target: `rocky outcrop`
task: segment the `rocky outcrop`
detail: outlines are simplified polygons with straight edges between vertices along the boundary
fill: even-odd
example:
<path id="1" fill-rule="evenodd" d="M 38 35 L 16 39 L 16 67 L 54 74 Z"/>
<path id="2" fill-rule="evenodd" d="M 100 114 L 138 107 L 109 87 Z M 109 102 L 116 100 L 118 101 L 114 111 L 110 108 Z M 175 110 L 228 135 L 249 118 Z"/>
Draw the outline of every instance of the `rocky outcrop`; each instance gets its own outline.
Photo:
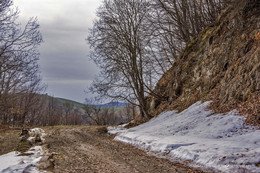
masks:
<path id="1" fill-rule="evenodd" d="M 213 100 L 215 111 L 232 109 L 242 103 L 254 100 L 259 104 L 256 109 L 260 110 L 260 45 L 260 2 L 257 0 L 243 0 L 235 3 L 226 8 L 218 18 L 215 23 L 208 27 L 195 38 L 189 42 L 182 54 L 174 63 L 172 67 L 167 71 L 159 81 L 154 91 L 166 100 L 165 101 L 152 97 L 148 98 L 150 105 L 150 113 L 156 115 L 167 109 L 175 109 L 182 110 L 199 100 Z M 256 110 L 255 121 L 259 121 L 259 114 Z"/>

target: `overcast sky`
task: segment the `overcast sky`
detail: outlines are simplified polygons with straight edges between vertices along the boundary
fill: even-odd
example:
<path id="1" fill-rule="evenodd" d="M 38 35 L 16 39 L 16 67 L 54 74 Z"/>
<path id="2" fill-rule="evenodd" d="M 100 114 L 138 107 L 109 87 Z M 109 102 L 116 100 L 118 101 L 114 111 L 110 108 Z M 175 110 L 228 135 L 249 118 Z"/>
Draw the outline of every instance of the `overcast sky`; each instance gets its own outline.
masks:
<path id="1" fill-rule="evenodd" d="M 18 7 L 20 11 L 20 16 L 19 20 L 23 23 L 29 20 L 30 17 L 37 17 L 40 24 L 40 30 L 43 36 L 44 42 L 40 47 L 40 59 L 39 63 L 41 67 L 41 73 L 43 78 L 43 82 L 48 85 L 47 92 L 49 95 L 71 99 L 76 101 L 83 102 L 85 98 L 89 96 L 84 92 L 94 78 L 98 73 L 97 67 L 88 59 L 89 48 L 85 40 L 87 38 L 88 30 L 92 25 L 96 10 L 101 5 L 101 0 L 14 0 L 14 5 Z"/>

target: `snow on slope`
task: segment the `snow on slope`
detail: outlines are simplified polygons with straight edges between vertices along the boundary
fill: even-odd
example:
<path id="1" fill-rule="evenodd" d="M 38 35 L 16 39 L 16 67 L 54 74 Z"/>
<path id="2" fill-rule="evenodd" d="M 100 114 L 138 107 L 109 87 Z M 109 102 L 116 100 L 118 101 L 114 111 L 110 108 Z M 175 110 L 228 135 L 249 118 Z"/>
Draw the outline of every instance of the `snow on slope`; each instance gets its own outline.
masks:
<path id="1" fill-rule="evenodd" d="M 157 117 L 152 119 L 148 122 L 136 127 L 127 130 L 122 127 L 116 128 L 109 127 L 109 132 L 113 134 L 117 133 L 115 140 L 131 144 L 139 148 L 157 153 L 161 153 L 161 156 L 166 155 L 171 158 L 176 158 L 184 160 L 191 160 L 194 164 L 213 169 L 225 172 L 236 172 L 240 171 L 251 172 L 260 172 L 260 130 L 256 127 L 244 125 L 244 117 L 238 116 L 236 111 L 232 111 L 224 115 L 222 114 L 212 114 L 214 113 L 206 108 L 211 102 L 200 103 L 202 102 L 197 102 L 179 114 L 175 111 L 164 112 Z"/>

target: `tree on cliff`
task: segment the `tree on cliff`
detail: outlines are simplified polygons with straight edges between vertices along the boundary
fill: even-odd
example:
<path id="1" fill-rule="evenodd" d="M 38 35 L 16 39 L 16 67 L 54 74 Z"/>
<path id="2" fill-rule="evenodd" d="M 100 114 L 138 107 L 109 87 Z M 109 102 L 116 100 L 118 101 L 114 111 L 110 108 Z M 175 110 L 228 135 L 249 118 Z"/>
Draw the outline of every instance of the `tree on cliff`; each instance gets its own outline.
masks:
<path id="1" fill-rule="evenodd" d="M 153 34 L 156 38 L 151 43 L 151 56 L 154 57 L 153 59 L 161 59 L 164 61 L 159 61 L 159 64 L 163 67 L 161 69 L 163 73 L 168 70 L 169 67 L 168 64 L 172 64 L 174 60 L 180 55 L 182 51 L 186 46 L 189 41 L 206 27 L 210 24 L 214 22 L 220 13 L 223 8 L 228 4 L 229 0 L 164 0 L 152 0 L 151 3 L 152 4 L 151 13 L 149 19 L 152 24 L 152 28 L 154 28 Z"/>

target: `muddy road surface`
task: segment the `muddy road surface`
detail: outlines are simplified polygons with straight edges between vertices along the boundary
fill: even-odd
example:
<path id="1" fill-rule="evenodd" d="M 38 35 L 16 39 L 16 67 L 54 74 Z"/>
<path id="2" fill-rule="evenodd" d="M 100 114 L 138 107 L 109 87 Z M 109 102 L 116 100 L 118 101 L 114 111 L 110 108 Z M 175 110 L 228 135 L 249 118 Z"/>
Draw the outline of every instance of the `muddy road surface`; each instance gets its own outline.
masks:
<path id="1" fill-rule="evenodd" d="M 113 141 L 113 136 L 107 135 L 105 127 L 79 126 L 62 126 L 60 127 L 49 127 L 44 129 L 48 135 L 46 137 L 46 141 L 50 152 L 55 153 L 54 158 L 54 167 L 49 170 L 51 172 L 64 173 L 68 172 L 85 173 L 134 173 L 145 173 L 149 172 L 153 173 L 168 172 L 178 172 L 182 173 L 191 172 L 203 172 L 178 163 L 173 163 L 165 159 L 160 159 L 153 156 L 149 156 L 143 151 L 132 146 Z"/>

